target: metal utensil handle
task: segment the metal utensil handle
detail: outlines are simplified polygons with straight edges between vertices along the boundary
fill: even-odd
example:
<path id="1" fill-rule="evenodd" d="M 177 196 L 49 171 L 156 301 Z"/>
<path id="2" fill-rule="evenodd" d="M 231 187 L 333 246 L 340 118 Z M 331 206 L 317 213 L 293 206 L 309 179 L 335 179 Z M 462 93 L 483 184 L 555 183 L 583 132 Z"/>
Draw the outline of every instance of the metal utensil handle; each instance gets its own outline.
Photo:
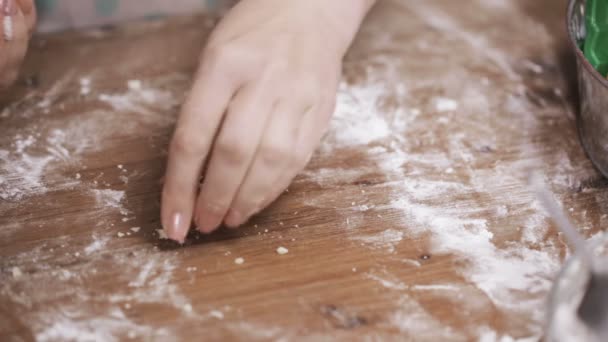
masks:
<path id="1" fill-rule="evenodd" d="M 583 258 L 583 262 L 592 270 L 594 269 L 593 264 L 593 259 L 590 252 L 586 249 L 586 242 L 566 215 L 550 192 L 545 187 L 540 179 L 537 175 L 532 175 L 530 183 L 538 199 L 545 208 L 562 233 L 565 235 L 569 245 Z"/>

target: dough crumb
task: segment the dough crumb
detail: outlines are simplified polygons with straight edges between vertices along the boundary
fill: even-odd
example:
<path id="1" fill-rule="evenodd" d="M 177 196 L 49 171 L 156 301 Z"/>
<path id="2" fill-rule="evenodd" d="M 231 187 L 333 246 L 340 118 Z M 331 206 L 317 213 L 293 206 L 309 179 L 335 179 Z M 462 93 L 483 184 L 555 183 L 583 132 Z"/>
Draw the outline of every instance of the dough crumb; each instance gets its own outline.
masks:
<path id="1" fill-rule="evenodd" d="M 81 178 L 81 174 L 80 173 L 76 173 L 75 177 L 76 179 L 80 179 Z"/>
<path id="2" fill-rule="evenodd" d="M 214 318 L 222 320 L 224 318 L 224 314 L 221 311 L 217 310 L 213 310 L 209 312 L 209 316 L 210 316 Z"/>
<path id="3" fill-rule="evenodd" d="M 121 232 L 119 232 L 118 231 L 117 236 L 120 238 L 124 237 L 125 234 Z"/>
<path id="4" fill-rule="evenodd" d="M 279 255 L 283 255 L 288 253 L 290 251 L 286 248 L 281 246 L 282 247 L 278 247 L 276 251 Z"/>
<path id="5" fill-rule="evenodd" d="M 91 79 L 87 77 L 84 77 L 80 78 L 80 85 L 83 86 L 89 86 L 91 83 Z"/>
<path id="6" fill-rule="evenodd" d="M 142 82 L 139 80 L 129 80 L 127 83 L 128 88 L 131 90 L 141 90 L 142 86 Z"/>
<path id="7" fill-rule="evenodd" d="M 138 336 L 137 335 L 134 331 L 129 331 L 128 334 L 128 338 L 130 339 L 134 339 Z"/>
<path id="8" fill-rule="evenodd" d="M 192 312 L 193 310 L 192 305 L 190 304 L 185 304 L 183 307 L 184 311 L 188 312 Z"/>
<path id="9" fill-rule="evenodd" d="M 238 265 L 242 265 L 245 261 L 244 258 L 240 257 L 239 257 L 235 259 L 234 262 L 234 263 Z"/>
<path id="10" fill-rule="evenodd" d="M 169 237 L 168 237 L 163 229 L 156 229 L 156 231 L 158 235 L 159 239 L 169 239 Z"/>
<path id="11" fill-rule="evenodd" d="M 439 112 L 445 112 L 454 111 L 458 109 L 459 105 L 455 100 L 441 97 L 436 99 L 436 110 Z"/>
<path id="12" fill-rule="evenodd" d="M 142 228 L 138 227 L 131 227 L 130 230 L 135 233 L 140 232 L 138 231 Z"/>
<path id="13" fill-rule="evenodd" d="M 12 274 L 13 278 L 17 279 L 21 277 L 23 274 L 19 267 L 13 267 L 11 271 L 12 271 Z"/>

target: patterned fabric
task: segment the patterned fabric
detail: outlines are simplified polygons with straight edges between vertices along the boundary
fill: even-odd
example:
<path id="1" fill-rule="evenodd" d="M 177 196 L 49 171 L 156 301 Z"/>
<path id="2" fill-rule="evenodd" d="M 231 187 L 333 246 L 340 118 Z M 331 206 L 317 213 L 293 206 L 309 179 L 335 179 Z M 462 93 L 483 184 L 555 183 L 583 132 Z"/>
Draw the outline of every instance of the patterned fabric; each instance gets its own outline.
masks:
<path id="1" fill-rule="evenodd" d="M 35 0 L 39 17 L 38 30 L 44 32 L 61 30 L 71 28 L 79 28 L 113 23 L 125 20 L 160 17 L 168 15 L 181 14 L 205 11 L 215 12 L 222 11 L 236 1 L 229 0 Z"/>

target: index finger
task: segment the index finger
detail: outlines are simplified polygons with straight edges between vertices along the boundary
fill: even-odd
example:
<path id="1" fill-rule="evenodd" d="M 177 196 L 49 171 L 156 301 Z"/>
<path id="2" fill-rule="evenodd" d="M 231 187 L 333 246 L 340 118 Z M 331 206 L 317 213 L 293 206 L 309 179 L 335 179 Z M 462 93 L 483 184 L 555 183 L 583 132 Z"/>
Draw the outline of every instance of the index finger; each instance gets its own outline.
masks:
<path id="1" fill-rule="evenodd" d="M 170 146 L 165 181 L 163 189 L 161 213 L 163 227 L 168 236 L 172 239 L 183 243 L 190 227 L 198 186 L 198 181 L 201 174 L 204 162 L 227 106 L 236 88 L 236 83 L 216 68 L 207 66 L 200 70 L 190 93 L 181 111 Z"/>

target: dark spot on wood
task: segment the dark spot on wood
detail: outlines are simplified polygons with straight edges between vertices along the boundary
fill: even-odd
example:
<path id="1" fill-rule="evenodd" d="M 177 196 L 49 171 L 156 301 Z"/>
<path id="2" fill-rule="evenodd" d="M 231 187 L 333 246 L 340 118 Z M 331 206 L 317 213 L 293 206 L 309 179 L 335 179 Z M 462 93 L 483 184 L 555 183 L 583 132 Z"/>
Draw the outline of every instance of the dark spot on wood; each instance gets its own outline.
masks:
<path id="1" fill-rule="evenodd" d="M 367 180 L 358 180 L 356 181 L 355 181 L 351 184 L 358 186 L 369 186 L 374 184 L 371 181 Z"/>
<path id="2" fill-rule="evenodd" d="M 23 85 L 29 88 L 38 88 L 40 84 L 38 75 L 34 74 L 23 79 Z"/>
<path id="3" fill-rule="evenodd" d="M 322 315 L 328 319 L 335 328 L 342 329 L 346 329 L 348 330 L 357 328 L 369 324 L 368 320 L 364 317 L 349 312 L 343 309 L 338 308 L 334 305 L 330 304 L 328 305 L 322 305 L 320 309 Z"/>
<path id="4" fill-rule="evenodd" d="M 496 151 L 491 147 L 487 145 L 484 145 L 479 148 L 479 152 L 484 153 L 492 153 Z"/>

